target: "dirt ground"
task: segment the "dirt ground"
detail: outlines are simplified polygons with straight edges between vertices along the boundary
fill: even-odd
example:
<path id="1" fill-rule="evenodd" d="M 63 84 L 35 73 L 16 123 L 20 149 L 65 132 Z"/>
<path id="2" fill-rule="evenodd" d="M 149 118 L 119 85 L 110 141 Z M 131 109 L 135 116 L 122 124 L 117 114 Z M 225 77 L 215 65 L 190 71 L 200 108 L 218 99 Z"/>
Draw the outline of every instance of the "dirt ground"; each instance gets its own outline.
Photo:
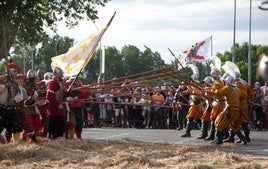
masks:
<path id="1" fill-rule="evenodd" d="M 218 146 L 210 145 L 173 145 L 166 143 L 147 143 L 129 139 L 106 141 L 88 141 L 59 139 L 49 142 L 43 138 L 39 138 L 39 142 L 36 144 L 24 142 L 21 142 L 17 144 L 4 144 L 0 145 L 0 168 L 17 169 L 17 168 L 46 169 L 51 168 L 78 169 L 89 168 L 99 169 L 106 168 L 110 169 L 125 168 L 129 169 L 144 168 L 164 168 L 169 169 L 173 168 L 194 169 L 214 169 L 224 168 L 229 169 L 233 168 L 240 169 L 256 169 L 267 168 L 268 164 L 268 157 L 264 155 L 259 155 L 241 154 L 232 144 Z"/>

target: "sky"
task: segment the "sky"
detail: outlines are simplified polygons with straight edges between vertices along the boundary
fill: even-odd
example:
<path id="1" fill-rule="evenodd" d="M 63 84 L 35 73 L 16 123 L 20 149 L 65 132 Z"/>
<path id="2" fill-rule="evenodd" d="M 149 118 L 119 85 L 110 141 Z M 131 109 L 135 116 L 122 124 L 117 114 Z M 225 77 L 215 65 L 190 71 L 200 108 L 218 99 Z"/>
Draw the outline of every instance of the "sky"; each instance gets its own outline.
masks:
<path id="1" fill-rule="evenodd" d="M 101 39 L 101 46 L 113 46 L 120 50 L 126 45 L 133 45 L 137 47 L 142 51 L 146 50 L 144 46 L 145 45 L 155 52 L 159 52 L 166 63 L 170 63 L 175 58 L 169 53 L 169 48 L 177 57 L 182 50 L 189 49 L 194 44 L 212 36 L 212 54 L 214 55 L 218 52 L 230 51 L 233 44 L 234 30 L 234 0 L 144 0 L 111 0 L 103 7 L 98 7 L 99 19 L 95 21 L 95 25 L 92 21 L 80 21 L 78 27 L 68 30 L 64 24 L 58 25 L 58 34 L 61 36 L 67 36 L 73 38 L 77 43 L 89 35 L 96 32 L 105 26 L 113 14 L 116 13 L 112 23 Z M 258 45 L 268 45 L 268 11 L 260 10 L 257 6 L 264 0 L 252 0 L 251 42 L 251 44 Z M 236 0 L 236 30 L 235 37 L 236 43 L 242 44 L 249 41 L 249 30 L 250 4 L 250 0 Z"/>

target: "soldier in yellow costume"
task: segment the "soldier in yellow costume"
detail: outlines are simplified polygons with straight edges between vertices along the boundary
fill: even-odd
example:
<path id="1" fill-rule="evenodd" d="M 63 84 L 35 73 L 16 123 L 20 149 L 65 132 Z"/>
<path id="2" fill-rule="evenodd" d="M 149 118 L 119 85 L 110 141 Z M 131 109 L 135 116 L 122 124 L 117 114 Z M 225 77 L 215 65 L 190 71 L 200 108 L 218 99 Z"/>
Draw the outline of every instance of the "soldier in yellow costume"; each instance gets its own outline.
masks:
<path id="1" fill-rule="evenodd" d="M 229 127 L 233 130 L 236 135 L 242 140 L 245 145 L 247 143 L 246 142 L 245 138 L 235 123 L 235 120 L 239 117 L 241 108 L 240 107 L 240 99 L 244 97 L 246 97 L 246 93 L 245 93 L 236 86 L 235 82 L 235 78 L 233 76 L 229 76 L 224 80 L 226 85 L 222 88 L 218 90 L 213 91 L 209 89 L 206 90 L 207 94 L 209 94 L 217 97 L 221 97 L 225 96 L 226 98 L 226 105 L 224 109 L 217 117 L 215 121 L 216 139 L 212 142 L 210 143 L 217 144 L 223 144 L 223 140 L 222 135 L 223 130 Z"/>
<path id="2" fill-rule="evenodd" d="M 201 134 L 196 138 L 199 139 L 204 139 L 208 136 L 208 132 L 209 124 L 211 120 L 210 120 L 212 105 L 211 106 L 212 99 L 211 97 L 207 97 L 205 101 L 205 103 L 204 108 L 203 106 L 204 111 L 201 117 L 202 124 L 201 129 Z M 211 87 L 213 85 L 213 81 L 212 77 L 208 76 L 203 80 L 204 87 Z"/>
<path id="3" fill-rule="evenodd" d="M 181 137 L 191 137 L 191 133 L 190 132 L 192 129 L 194 124 L 194 120 L 199 120 L 202 114 L 202 108 L 204 104 L 204 102 L 202 98 L 201 97 L 202 92 L 201 91 L 199 88 L 195 87 L 199 83 L 198 79 L 198 75 L 194 74 L 191 77 L 191 81 L 192 85 L 188 85 L 186 90 L 181 93 L 181 95 L 185 95 L 189 94 L 190 96 L 190 101 L 189 99 L 190 107 L 186 116 L 187 120 L 187 123 L 186 130 L 185 134 L 181 135 Z"/>
<path id="4" fill-rule="evenodd" d="M 223 111 L 225 104 L 225 96 L 221 96 L 217 97 L 218 96 L 214 96 L 213 99 L 211 112 L 210 116 L 210 120 L 211 126 L 209 136 L 204 140 L 210 140 L 210 141 L 215 139 L 215 120 L 219 114 Z M 225 86 L 224 82 L 220 79 L 220 72 L 218 69 L 214 69 L 210 72 L 210 76 L 213 78 L 214 82 L 212 86 L 213 87 L 207 87 L 208 89 L 212 91 L 216 91 L 224 87 Z"/>
<path id="5" fill-rule="evenodd" d="M 249 115 L 249 108 L 248 101 L 247 97 L 240 99 L 241 112 L 239 117 L 236 122 L 237 127 L 242 127 L 242 128 L 244 131 L 245 137 L 247 142 L 250 142 L 250 138 L 249 136 L 250 132 L 248 127 Z M 239 89 L 243 90 L 246 94 L 248 90 L 248 86 L 246 81 L 241 78 L 241 76 L 240 72 L 234 72 L 235 77 L 236 79 L 235 83 Z M 230 133 L 230 137 L 229 138 L 224 141 L 226 142 L 234 142 L 235 140 L 234 138 L 235 134 L 231 129 Z M 237 143 L 241 143 L 241 140 L 238 140 Z"/>

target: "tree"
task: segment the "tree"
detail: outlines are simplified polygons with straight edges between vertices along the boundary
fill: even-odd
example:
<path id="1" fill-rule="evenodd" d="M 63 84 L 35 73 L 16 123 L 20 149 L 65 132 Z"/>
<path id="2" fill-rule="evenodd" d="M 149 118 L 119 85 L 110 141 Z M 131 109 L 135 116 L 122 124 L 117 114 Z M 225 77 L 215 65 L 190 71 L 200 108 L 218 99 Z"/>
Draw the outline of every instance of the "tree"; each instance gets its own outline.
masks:
<path id="1" fill-rule="evenodd" d="M 95 1 L 87 0 L 0 0 L 0 17 L 1 15 L 0 27 L 1 31 L 0 36 L 0 58 L 4 58 L 7 60 L 10 48 L 15 44 L 26 44 L 32 46 L 34 46 L 47 37 L 47 34 L 44 28 L 49 28 L 56 32 L 57 21 L 65 21 L 67 27 L 72 27 L 76 26 L 81 19 L 94 20 L 98 18 L 98 12 L 96 9 L 97 6 L 104 6 L 110 0 L 93 0 Z"/>
<path id="2" fill-rule="evenodd" d="M 105 78 L 106 80 L 110 80 L 116 78 L 124 76 L 124 66 L 122 60 L 122 56 L 118 50 L 113 46 L 114 47 L 107 47 L 105 51 L 106 58 L 105 65 Z"/>
<path id="3" fill-rule="evenodd" d="M 38 52 L 35 57 L 35 63 L 36 65 L 34 69 L 42 69 L 47 72 L 50 71 L 51 73 L 51 57 L 53 57 L 67 52 L 71 46 L 72 47 L 74 44 L 74 39 L 70 39 L 69 37 L 61 37 L 58 35 L 56 35 L 51 38 L 44 39 L 41 45 L 41 48 L 38 49 Z"/>
<path id="4" fill-rule="evenodd" d="M 148 51 L 145 51 L 145 54 L 142 52 L 136 47 L 132 45 L 127 45 L 129 46 L 124 46 L 121 51 L 121 53 L 124 65 L 124 69 L 125 75 L 128 75 L 135 74 L 147 71 L 153 69 L 153 60 L 150 54 L 146 53 Z"/>
<path id="5" fill-rule="evenodd" d="M 241 77 L 245 80 L 248 81 L 248 47 L 249 49 L 248 44 L 249 43 L 245 42 L 240 46 L 240 45 L 236 43 L 235 46 L 236 50 L 235 55 L 235 62 L 236 64 L 239 68 L 241 73 Z M 256 78 L 257 63 L 260 55 L 262 53 L 268 51 L 268 46 L 256 45 L 251 45 L 251 82 L 256 82 L 254 81 L 261 80 Z M 231 61 L 232 55 L 233 54 L 229 51 L 225 51 L 223 54 L 219 53 L 218 52 L 217 56 L 221 57 L 222 65 L 227 61 Z"/>
<path id="6" fill-rule="evenodd" d="M 38 69 L 42 69 L 46 72 L 51 72 L 51 57 L 53 57 L 59 54 L 62 54 L 67 52 L 69 48 L 74 45 L 73 44 L 74 40 L 69 38 L 70 37 L 60 37 L 59 35 L 55 35 L 55 36 L 51 38 L 49 37 L 45 39 L 42 40 L 44 41 L 37 46 L 38 47 L 34 47 L 27 45 L 21 46 L 16 44 L 14 47 L 14 51 L 11 53 L 12 59 L 15 62 L 21 66 L 23 71 L 22 73 L 26 73 L 28 70 L 32 68 L 36 70 Z M 4 70 L 4 68 L 6 64 L 4 61 L 1 66 L 0 70 Z"/>

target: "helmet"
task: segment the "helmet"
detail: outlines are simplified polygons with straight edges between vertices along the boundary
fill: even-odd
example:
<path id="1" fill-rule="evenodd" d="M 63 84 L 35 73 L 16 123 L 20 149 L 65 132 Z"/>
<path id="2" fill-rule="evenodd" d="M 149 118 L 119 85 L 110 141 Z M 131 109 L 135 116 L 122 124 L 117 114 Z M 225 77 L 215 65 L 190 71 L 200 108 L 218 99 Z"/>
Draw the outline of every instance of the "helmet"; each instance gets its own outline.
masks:
<path id="1" fill-rule="evenodd" d="M 199 83 L 198 79 L 198 75 L 196 74 L 192 74 L 191 76 L 191 80 L 195 81 L 195 82 Z"/>
<path id="2" fill-rule="evenodd" d="M 202 81 L 206 84 L 212 86 L 213 84 L 213 80 L 211 76 L 209 76 L 205 77 L 206 78 Z"/>
<path id="3" fill-rule="evenodd" d="M 227 85 L 231 87 L 236 87 L 235 82 L 235 78 L 234 77 L 230 75 L 231 76 L 226 77 L 224 80 L 226 84 Z"/>
<path id="4" fill-rule="evenodd" d="M 223 81 L 229 76 L 231 75 L 227 72 L 225 72 L 222 77 L 221 80 L 223 80 Z"/>
<path id="5" fill-rule="evenodd" d="M 48 72 L 44 74 L 44 80 L 48 80 L 52 79 L 53 75 L 53 73 L 49 72 Z"/>
<path id="6" fill-rule="evenodd" d="M 241 73 L 236 71 L 235 73 L 234 71 L 234 75 L 236 79 L 239 79 L 241 77 Z"/>
<path id="7" fill-rule="evenodd" d="M 8 64 L 6 68 L 6 73 L 10 73 L 16 71 L 19 73 L 20 73 L 21 69 L 21 67 L 17 64 L 13 62 L 12 62 L 8 63 Z"/>
<path id="8" fill-rule="evenodd" d="M 60 68 L 59 67 L 55 67 L 53 70 L 53 76 L 58 77 L 63 77 L 63 70 Z"/>
<path id="9" fill-rule="evenodd" d="M 146 91 L 145 87 L 144 89 L 143 87 L 141 90 L 142 93 L 145 93 Z"/>
<path id="10" fill-rule="evenodd" d="M 30 78 L 35 78 L 36 76 L 36 71 L 32 69 L 31 69 L 29 70 L 28 71 L 26 76 L 28 80 Z"/>
<path id="11" fill-rule="evenodd" d="M 38 69 L 36 75 L 37 73 L 37 77 L 40 79 L 43 79 L 44 77 L 45 72 L 41 69 Z"/>
<path id="12" fill-rule="evenodd" d="M 213 77 L 219 77 L 220 73 L 221 72 L 217 69 L 213 69 L 212 71 L 211 69 L 210 75 Z"/>

